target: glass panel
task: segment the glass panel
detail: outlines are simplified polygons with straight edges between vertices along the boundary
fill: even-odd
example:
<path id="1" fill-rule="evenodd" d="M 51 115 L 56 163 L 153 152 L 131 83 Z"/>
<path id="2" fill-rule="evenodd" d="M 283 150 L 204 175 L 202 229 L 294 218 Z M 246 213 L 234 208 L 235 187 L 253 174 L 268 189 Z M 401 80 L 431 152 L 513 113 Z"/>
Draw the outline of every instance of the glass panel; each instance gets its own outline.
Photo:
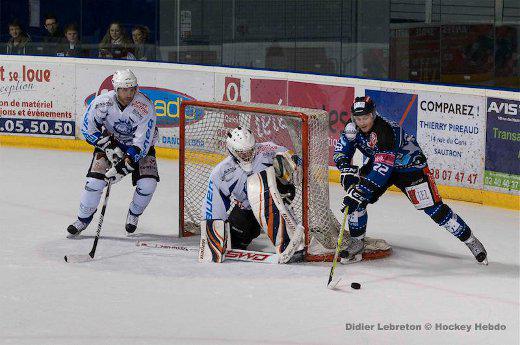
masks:
<path id="1" fill-rule="evenodd" d="M 262 1 L 242 0 L 226 0 L 224 4 L 223 61 L 224 65 L 274 69 L 281 70 L 292 69 L 294 65 L 294 42 L 288 42 L 286 14 L 287 5 L 285 1 L 269 0 Z"/>
<path id="2" fill-rule="evenodd" d="M 377 78 L 381 79 L 388 78 L 389 70 L 389 35 L 390 31 L 389 18 L 390 6 L 388 1 L 376 0 L 366 0 L 362 1 L 350 0 L 343 1 L 343 18 L 342 25 L 343 29 L 342 60 L 342 73 L 346 75 L 351 75 L 372 78 Z"/>
<path id="3" fill-rule="evenodd" d="M 243 0 L 130 0 L 126 1 L 72 0 L 50 0 L 28 1 L 0 0 L 0 53 L 136 59 L 211 65 L 219 65 L 397 80 L 513 88 L 519 88 L 519 40 L 520 2 L 516 0 Z M 56 37 L 49 37 L 44 18 L 46 13 L 55 13 L 58 27 Z M 28 36 L 10 43 L 9 24 L 18 19 L 17 26 Z M 67 26 L 72 36 L 77 35 L 79 41 L 67 40 L 63 31 Z M 111 35 L 109 28 L 116 17 L 120 22 L 113 30 L 119 32 Z"/>
<path id="4" fill-rule="evenodd" d="M 520 88 L 520 56 L 519 52 L 520 38 L 520 25 L 501 25 L 496 27 L 495 32 L 496 41 L 495 48 L 495 85 L 497 86 L 515 88 Z"/>
<path id="5" fill-rule="evenodd" d="M 88 44 L 91 49 L 90 56 L 103 58 L 126 59 L 156 60 L 156 53 L 154 45 L 157 40 L 157 22 L 156 18 L 157 8 L 157 0 L 140 0 L 110 1 L 82 0 L 81 14 L 82 20 L 83 41 Z M 133 35 L 133 31 L 139 31 L 140 35 Z"/>

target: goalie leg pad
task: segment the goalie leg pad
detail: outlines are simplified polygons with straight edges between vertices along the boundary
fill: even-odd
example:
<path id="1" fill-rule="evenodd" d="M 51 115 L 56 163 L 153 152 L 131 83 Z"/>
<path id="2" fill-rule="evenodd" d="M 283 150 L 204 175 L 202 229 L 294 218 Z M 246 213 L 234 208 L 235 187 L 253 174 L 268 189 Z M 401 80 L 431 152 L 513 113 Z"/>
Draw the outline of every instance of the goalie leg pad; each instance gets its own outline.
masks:
<path id="1" fill-rule="evenodd" d="M 201 222 L 201 238 L 199 248 L 199 262 L 211 262 L 220 263 L 224 261 L 226 251 L 230 248 L 229 237 L 229 223 L 222 220 L 205 220 Z"/>
<path id="2" fill-rule="evenodd" d="M 294 215 L 290 206 L 285 205 L 277 188 L 275 173 L 273 167 L 268 167 L 270 168 L 248 177 L 247 187 L 248 189 L 248 197 L 252 210 L 260 225 L 267 234 L 276 248 L 277 253 L 280 255 L 280 262 L 285 263 L 289 261 L 295 252 L 303 249 L 304 228 L 296 222 Z"/>

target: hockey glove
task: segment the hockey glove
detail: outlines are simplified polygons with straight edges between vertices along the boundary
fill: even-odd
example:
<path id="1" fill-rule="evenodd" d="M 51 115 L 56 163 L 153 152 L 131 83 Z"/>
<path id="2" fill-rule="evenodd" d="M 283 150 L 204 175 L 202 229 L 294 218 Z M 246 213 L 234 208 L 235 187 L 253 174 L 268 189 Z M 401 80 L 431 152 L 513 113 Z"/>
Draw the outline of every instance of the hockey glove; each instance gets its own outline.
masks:
<path id="1" fill-rule="evenodd" d="M 114 139 L 107 131 L 103 131 L 103 132 L 99 138 L 95 143 L 95 146 L 104 151 L 110 146 L 113 145 L 115 140 Z"/>
<path id="2" fill-rule="evenodd" d="M 123 158 L 124 154 L 120 147 L 117 145 L 117 141 L 110 135 L 106 132 L 101 136 L 96 143 L 96 147 L 104 151 L 106 155 L 112 166 L 116 165 L 119 161 Z"/>
<path id="3" fill-rule="evenodd" d="M 353 185 L 359 182 L 360 179 L 358 174 L 359 168 L 356 166 L 349 166 L 342 169 L 341 170 L 340 181 L 345 191 L 349 191 L 347 190 Z"/>
<path id="4" fill-rule="evenodd" d="M 359 188 L 358 185 L 352 185 L 347 191 L 347 195 L 344 197 L 341 211 L 344 212 L 346 207 L 348 206 L 349 210 L 355 211 L 358 208 L 360 204 L 366 203 L 367 199 L 363 196 L 363 194 Z"/>
<path id="5" fill-rule="evenodd" d="M 135 170 L 134 165 L 135 165 L 130 157 L 127 154 L 124 158 L 119 161 L 116 165 L 109 169 L 105 175 L 107 180 L 111 180 L 113 184 L 119 182 L 122 178 Z"/>

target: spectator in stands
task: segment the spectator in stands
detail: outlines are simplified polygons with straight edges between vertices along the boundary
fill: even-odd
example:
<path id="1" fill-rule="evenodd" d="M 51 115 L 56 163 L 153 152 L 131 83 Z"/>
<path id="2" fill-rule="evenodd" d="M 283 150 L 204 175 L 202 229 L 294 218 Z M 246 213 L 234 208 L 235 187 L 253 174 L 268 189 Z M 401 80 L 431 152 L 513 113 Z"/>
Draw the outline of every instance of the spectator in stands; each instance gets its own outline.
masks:
<path id="1" fill-rule="evenodd" d="M 151 61 L 155 60 L 155 47 L 152 45 L 146 43 L 149 37 L 150 31 L 147 26 L 137 25 L 132 28 L 132 35 L 134 51 L 135 58 L 138 60 L 142 60 Z"/>
<path id="2" fill-rule="evenodd" d="M 44 45 L 43 53 L 47 55 L 56 55 L 58 48 L 64 41 L 61 31 L 59 28 L 59 24 L 56 16 L 52 14 L 47 14 L 44 18 L 44 26 L 46 31 L 43 37 L 43 41 Z"/>
<path id="3" fill-rule="evenodd" d="M 58 49 L 57 56 L 80 57 L 87 57 L 88 55 L 87 51 L 86 51 L 80 42 L 79 37 L 79 33 L 76 24 L 68 24 L 64 30 L 65 41 Z"/>
<path id="4" fill-rule="evenodd" d="M 9 31 L 11 38 L 7 43 L 6 54 L 13 55 L 24 55 L 28 53 L 27 51 L 30 40 L 29 36 L 23 30 L 20 23 L 15 19 L 8 25 Z"/>
<path id="5" fill-rule="evenodd" d="M 100 49 L 99 53 L 99 57 L 103 58 L 124 59 L 134 60 L 136 58 L 133 54 L 132 45 L 132 41 L 127 37 L 123 28 L 120 23 L 116 22 L 112 22 L 109 27 L 99 46 Z"/>

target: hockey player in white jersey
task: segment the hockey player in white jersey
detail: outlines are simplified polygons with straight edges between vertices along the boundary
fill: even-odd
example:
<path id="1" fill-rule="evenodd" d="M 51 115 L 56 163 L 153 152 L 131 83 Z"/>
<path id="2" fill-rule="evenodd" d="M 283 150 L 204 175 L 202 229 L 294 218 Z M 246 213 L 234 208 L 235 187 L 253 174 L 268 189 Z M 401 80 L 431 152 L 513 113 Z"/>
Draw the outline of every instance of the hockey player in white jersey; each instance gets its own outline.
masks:
<path id="1" fill-rule="evenodd" d="M 87 142 L 94 146 L 93 158 L 87 173 L 86 183 L 82 193 L 76 221 L 67 227 L 67 231 L 72 235 L 77 235 L 87 228 L 96 211 L 104 188 L 110 179 L 114 184 L 128 174 L 132 173 L 132 181 L 136 189 L 128 211 L 125 228 L 128 233 L 133 233 L 137 229 L 138 218 L 143 212 L 151 200 L 159 178 L 155 155 L 154 145 L 158 136 L 154 107 L 150 99 L 138 90 L 138 82 L 133 72 L 128 69 L 115 72 L 112 79 L 114 90 L 97 96 L 90 104 L 85 114 L 81 130 Z"/>
<path id="2" fill-rule="evenodd" d="M 302 225 L 297 221 L 291 206 L 295 193 L 295 184 L 300 183 L 299 156 L 289 154 L 288 149 L 271 142 L 256 143 L 253 135 L 248 128 L 237 127 L 229 133 L 226 142 L 229 155 L 214 168 L 210 175 L 206 197 L 202 206 L 201 239 L 199 261 L 223 262 L 226 250 L 230 248 L 245 250 L 254 238 L 258 237 L 262 230 L 266 232 L 276 248 L 280 263 L 299 261 L 303 258 L 304 234 Z"/>

